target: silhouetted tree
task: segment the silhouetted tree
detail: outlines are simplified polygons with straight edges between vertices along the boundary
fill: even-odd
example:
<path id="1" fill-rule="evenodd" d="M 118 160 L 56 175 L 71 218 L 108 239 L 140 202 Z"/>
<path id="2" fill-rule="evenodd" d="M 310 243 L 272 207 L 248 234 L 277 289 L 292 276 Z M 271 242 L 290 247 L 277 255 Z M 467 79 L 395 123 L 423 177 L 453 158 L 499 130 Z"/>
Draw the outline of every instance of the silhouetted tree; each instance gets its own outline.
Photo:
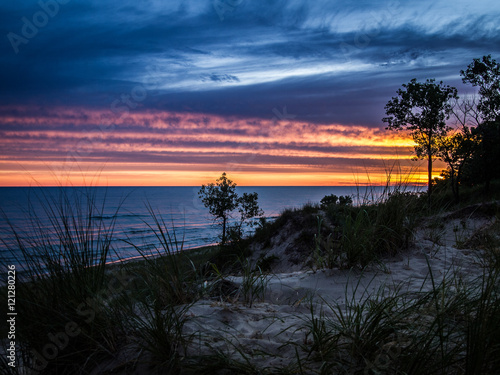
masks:
<path id="1" fill-rule="evenodd" d="M 236 192 L 236 183 L 227 178 L 225 171 L 217 181 L 216 179 L 216 183 L 212 183 L 202 186 L 198 194 L 204 204 L 209 210 L 210 214 L 214 216 L 215 221 L 218 221 L 222 227 L 222 232 L 221 243 L 223 246 L 226 242 L 227 224 L 232 212 L 238 208 L 240 215 L 240 220 L 235 229 L 240 235 L 242 225 L 246 220 L 263 215 L 263 211 L 258 206 L 258 193 L 245 193 L 240 197 Z"/>
<path id="2" fill-rule="evenodd" d="M 445 121 L 449 118 L 452 108 L 450 103 L 450 99 L 457 99 L 457 89 L 443 84 L 443 82 L 437 84 L 434 79 L 427 80 L 423 83 L 418 82 L 414 78 L 407 84 L 402 84 L 403 88 L 397 91 L 398 96 L 391 99 L 385 107 L 387 116 L 381 120 L 389 124 L 386 129 L 395 130 L 409 130 L 416 144 L 415 151 L 417 158 L 428 158 L 428 195 L 430 200 L 432 189 L 432 164 L 438 150 L 436 142 L 439 137 L 444 137 L 449 129 Z"/>
<path id="3" fill-rule="evenodd" d="M 482 59 L 473 59 L 473 62 L 469 65 L 465 71 L 463 69 L 460 73 L 463 77 L 462 79 L 464 83 L 470 83 L 474 86 L 479 86 L 479 93 L 481 97 L 477 107 L 482 116 L 484 121 L 500 121 L 500 64 L 489 56 L 483 56 Z"/>
<path id="4" fill-rule="evenodd" d="M 499 165 L 500 155 L 500 65 L 489 55 L 481 57 L 481 59 L 477 58 L 464 70 L 460 71 L 464 83 L 469 83 L 475 86 L 479 87 L 479 93 L 480 97 L 477 109 L 481 115 L 481 123 L 471 132 L 477 137 L 478 143 L 468 167 L 469 179 L 471 183 L 485 183 L 485 190 L 488 192 L 491 180 L 500 177 L 500 167 Z"/>
<path id="5" fill-rule="evenodd" d="M 477 146 L 476 140 L 468 127 L 465 126 L 457 132 L 448 136 L 439 138 L 437 143 L 438 147 L 437 156 L 448 165 L 448 173 L 445 174 L 449 179 L 456 204 L 460 201 L 459 191 L 464 167 L 471 157 Z"/>
<path id="6" fill-rule="evenodd" d="M 259 208 L 258 203 L 258 195 L 255 191 L 254 193 L 243 193 L 243 195 L 237 199 L 238 205 L 239 205 L 238 210 L 240 214 L 240 226 L 247 220 L 262 215 L 263 211 Z"/>
<path id="7" fill-rule="evenodd" d="M 452 107 L 452 111 L 453 123 L 457 128 L 466 126 L 470 128 L 473 128 L 480 124 L 483 120 L 481 114 L 478 109 L 479 99 L 478 95 L 472 94 L 474 95 L 467 95 L 463 97 L 451 101 Z"/>
<path id="8" fill-rule="evenodd" d="M 469 163 L 468 174 L 469 181 L 473 184 L 481 183 L 485 183 L 485 193 L 489 192 L 490 184 L 493 179 L 500 178 L 500 121 L 488 121 L 482 123 L 472 130 L 473 133 L 477 140 L 477 144 L 471 159 Z"/>

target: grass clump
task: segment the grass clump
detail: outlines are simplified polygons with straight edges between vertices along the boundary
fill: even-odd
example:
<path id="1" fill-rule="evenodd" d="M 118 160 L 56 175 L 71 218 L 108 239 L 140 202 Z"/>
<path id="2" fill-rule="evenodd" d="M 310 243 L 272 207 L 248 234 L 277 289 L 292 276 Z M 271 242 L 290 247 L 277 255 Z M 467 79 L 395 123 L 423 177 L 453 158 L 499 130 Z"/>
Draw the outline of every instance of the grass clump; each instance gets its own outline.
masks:
<path id="1" fill-rule="evenodd" d="M 363 267 L 382 256 L 392 256 L 405 249 L 410 245 L 413 236 L 414 220 L 416 213 L 414 203 L 415 195 L 396 191 L 383 196 L 379 202 L 371 205 L 362 205 L 358 207 L 353 207 L 347 215 L 341 229 L 340 242 L 341 251 L 345 254 L 346 266 L 359 266 Z"/>
<path id="2" fill-rule="evenodd" d="M 336 267 L 345 268 L 362 268 L 384 256 L 392 256 L 401 251 L 408 248 L 412 242 L 414 229 L 419 212 L 419 195 L 397 189 L 390 191 L 386 188 L 376 202 L 364 202 L 358 205 L 334 203 L 330 203 L 326 208 L 324 215 L 317 217 L 317 230 L 314 240 L 314 257 L 316 264 L 322 267 L 332 268 Z"/>
<path id="3" fill-rule="evenodd" d="M 201 267 L 197 267 L 183 247 L 183 241 L 178 241 L 175 230 L 169 230 L 164 218 L 148 204 L 151 223 L 145 222 L 157 240 L 157 245 L 152 249 L 148 247 L 144 249 L 129 241 L 125 241 L 134 247 L 142 256 L 142 262 L 123 265 L 128 273 L 134 277 L 133 285 L 126 294 L 121 295 L 119 310 L 123 313 L 121 319 L 126 322 L 130 340 L 141 347 L 149 356 L 141 361 L 147 364 L 149 370 L 159 371 L 178 372 L 186 355 L 186 349 L 192 338 L 183 334 L 183 327 L 189 319 L 187 310 L 204 294 L 203 283 L 207 276 L 203 272 Z"/>
<path id="4" fill-rule="evenodd" d="M 355 297 L 359 284 L 351 291 L 346 290 L 345 301 L 329 302 L 324 300 L 320 307 L 311 303 L 310 313 L 303 326 L 307 333 L 302 350 L 309 354 L 303 361 L 305 367 L 321 369 L 320 373 L 389 374 L 495 374 L 500 364 L 500 347 L 498 319 L 500 320 L 499 275 L 497 271 L 487 271 L 479 278 L 465 285 L 451 272 L 438 282 L 431 274 L 430 279 L 423 282 L 420 292 L 405 291 L 397 287 L 392 292 L 386 293 L 387 288 L 381 288 L 376 292 Z M 432 284 L 429 290 L 424 289 L 428 283 Z"/>
<path id="5" fill-rule="evenodd" d="M 324 300 L 317 316 L 315 308 L 311 303 L 311 310 L 310 319 L 305 322 L 306 338 L 304 349 L 308 354 L 308 358 L 330 373 L 346 371 L 350 373 L 363 373 L 363 371 L 382 371 L 379 365 L 381 357 L 401 349 L 396 350 L 395 345 L 406 346 L 407 336 L 403 333 L 410 323 L 407 319 L 414 306 L 411 301 L 406 301 L 404 295 L 397 292 L 385 296 L 382 287 L 373 296 L 363 292 L 361 296 L 357 296 L 360 285 L 359 281 L 352 291 L 346 289 L 345 301 L 331 303 Z"/>
<path id="6" fill-rule="evenodd" d="M 147 205 L 152 223 L 146 222 L 147 226 L 156 237 L 158 245 L 151 249 L 148 247 L 144 248 L 127 240 L 127 243 L 135 248 L 142 257 L 144 264 L 136 269 L 130 270 L 136 277 L 136 288 L 140 290 L 156 292 L 155 298 L 159 299 L 165 304 L 182 304 L 191 302 L 199 297 L 199 286 L 203 277 L 199 270 L 191 260 L 187 252 L 183 251 L 183 241 L 178 241 L 175 230 L 175 227 L 171 232 L 160 213 L 154 211 L 151 205 Z"/>
<path id="7" fill-rule="evenodd" d="M 201 296 L 201 281 L 204 276 L 178 244 L 175 232 L 169 232 L 162 217 L 149 206 L 152 223 L 147 224 L 158 240 L 158 247 L 147 250 L 133 244 L 143 257 L 143 261 L 112 264 L 108 262 L 113 251 L 114 231 L 118 209 L 110 214 L 105 211 L 105 198 L 100 202 L 91 188 L 62 189 L 41 193 L 32 200 L 26 212 L 26 229 L 21 230 L 4 215 L 7 231 L 1 239 L 9 257 L 2 258 L 2 266 L 13 263 L 18 265 L 16 292 L 16 310 L 20 312 L 16 319 L 16 337 L 18 368 L 40 374 L 86 374 L 112 360 L 126 347 L 136 345 L 142 348 L 150 365 L 159 368 L 178 369 L 184 343 L 189 341 L 181 332 L 187 317 L 186 312 L 190 304 Z M 131 357 L 122 364 L 123 368 L 133 368 L 139 362 L 138 357 Z M 209 257 L 198 250 L 196 256 L 201 260 Z M 7 293 L 2 293 L 2 303 L 8 304 L 4 299 Z M 3 355 L 2 363 L 8 368 Z"/>
<path id="8" fill-rule="evenodd" d="M 245 305 L 251 308 L 254 302 L 264 299 L 268 281 L 267 276 L 257 264 L 254 268 L 248 259 L 244 259 L 246 260 L 241 260 L 243 272 L 242 277 L 242 282 L 240 288 L 242 297 Z"/>
<path id="9" fill-rule="evenodd" d="M 84 373 L 114 350 L 123 332 L 122 327 L 111 311 L 95 306 L 107 306 L 113 298 L 110 291 L 115 285 L 114 275 L 107 273 L 107 262 L 112 251 L 112 242 L 117 210 L 112 214 L 110 220 L 104 221 L 104 200 L 100 202 L 90 188 L 68 190 L 61 188 L 55 192 L 37 193 L 38 205 L 31 199 L 25 214 L 26 230 L 19 229 L 4 214 L 4 218 L 9 233 L 2 237 L 2 242 L 10 259 L 2 258 L 2 263 L 11 262 L 18 265 L 16 293 L 16 310 L 22 312 L 17 316 L 16 335 L 21 361 L 20 366 L 41 373 Z"/>

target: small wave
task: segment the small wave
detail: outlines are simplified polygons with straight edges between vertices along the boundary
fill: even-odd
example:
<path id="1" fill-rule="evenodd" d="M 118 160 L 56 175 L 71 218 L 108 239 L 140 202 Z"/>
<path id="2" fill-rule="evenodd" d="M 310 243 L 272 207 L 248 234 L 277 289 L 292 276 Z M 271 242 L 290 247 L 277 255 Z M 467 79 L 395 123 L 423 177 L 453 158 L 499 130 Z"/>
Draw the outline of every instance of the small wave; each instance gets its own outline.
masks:
<path id="1" fill-rule="evenodd" d="M 147 229 L 133 229 L 125 231 L 126 233 L 131 234 L 138 234 L 151 232 L 151 230 Z"/>
<path id="2" fill-rule="evenodd" d="M 118 215 L 96 215 L 92 216 L 92 219 L 97 220 L 108 220 L 113 219 L 118 217 Z"/>
<path id="3" fill-rule="evenodd" d="M 117 216 L 121 217 L 125 217 L 123 218 L 132 217 L 148 217 L 148 215 L 142 214 L 137 214 L 129 213 L 127 214 L 122 214 Z"/>
<path id="4" fill-rule="evenodd" d="M 96 215 L 92 216 L 92 219 L 99 220 L 108 220 L 118 218 L 143 218 L 148 216 L 149 215 L 141 214 L 134 214 L 129 213 L 125 214 L 121 214 L 105 215 Z"/>

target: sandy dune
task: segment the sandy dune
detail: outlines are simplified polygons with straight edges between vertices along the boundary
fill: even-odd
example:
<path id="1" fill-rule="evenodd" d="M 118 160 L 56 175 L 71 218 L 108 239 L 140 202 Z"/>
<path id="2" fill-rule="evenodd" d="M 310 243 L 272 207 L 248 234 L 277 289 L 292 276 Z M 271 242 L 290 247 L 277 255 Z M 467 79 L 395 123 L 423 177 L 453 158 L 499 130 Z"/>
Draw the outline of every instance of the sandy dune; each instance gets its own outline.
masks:
<path id="1" fill-rule="evenodd" d="M 188 354 L 208 354 L 220 351 L 241 360 L 244 356 L 251 359 L 252 363 L 266 368 L 286 366 L 297 355 L 306 356 L 301 347 L 308 342 L 305 326 L 311 317 L 311 306 L 316 316 L 321 312 L 330 315 L 328 304 L 342 308 L 346 301 L 355 301 L 376 294 L 387 294 L 396 290 L 414 292 L 429 290 L 432 286 L 430 270 L 437 283 L 452 271 L 466 282 L 482 273 L 479 250 L 468 249 L 465 245 L 469 244 L 476 234 L 493 223 L 492 218 L 471 215 L 449 214 L 423 221 L 415 235 L 415 245 L 409 250 L 395 257 L 383 259 L 379 263 L 364 270 L 346 270 L 334 269 L 310 270 L 304 269 L 291 272 L 270 274 L 258 281 L 266 286 L 265 298 L 257 298 L 251 306 L 236 297 L 216 300 L 207 298 L 197 302 L 189 310 L 190 319 L 185 327 L 186 335 L 197 333 L 189 349 Z M 226 279 L 241 287 L 243 280 L 242 276 L 231 276 Z M 286 264 L 286 254 L 281 254 L 281 261 Z"/>

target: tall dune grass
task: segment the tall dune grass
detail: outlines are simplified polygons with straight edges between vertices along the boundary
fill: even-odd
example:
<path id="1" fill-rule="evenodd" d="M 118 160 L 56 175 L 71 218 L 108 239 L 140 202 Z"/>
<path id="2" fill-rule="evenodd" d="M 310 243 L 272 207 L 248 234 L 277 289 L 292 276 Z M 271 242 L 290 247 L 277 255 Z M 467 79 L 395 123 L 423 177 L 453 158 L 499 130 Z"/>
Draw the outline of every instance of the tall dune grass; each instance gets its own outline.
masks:
<path id="1" fill-rule="evenodd" d="M 170 373 L 177 373 L 180 369 L 182 359 L 185 355 L 187 346 L 191 341 L 191 337 L 183 334 L 183 327 L 189 319 L 188 310 L 203 294 L 203 280 L 209 279 L 183 249 L 183 239 L 179 241 L 173 223 L 170 230 L 162 215 L 147 202 L 147 208 L 150 215 L 150 221 L 144 222 L 157 239 L 157 245 L 152 248 L 138 245 L 128 240 L 124 241 L 134 247 L 142 257 L 142 264 L 124 264 L 126 272 L 135 279 L 129 294 L 123 295 L 120 299 L 122 306 L 122 319 L 128 325 L 129 339 L 143 349 L 147 356 L 140 361 L 145 362 L 150 371 L 156 371 Z"/>
<path id="2" fill-rule="evenodd" d="M 13 374 L 28 372 L 44 374 L 86 374 L 98 368 L 126 347 L 137 346 L 143 349 L 148 367 L 176 369 L 185 343 L 190 341 L 181 333 L 190 304 L 203 294 L 202 281 L 208 279 L 183 251 L 183 240 L 178 241 L 174 230 L 170 231 L 161 214 L 149 206 L 150 222 L 146 223 L 159 244 L 152 250 L 128 241 L 142 256 L 142 262 L 108 263 L 116 240 L 114 233 L 119 207 L 110 214 L 106 212 L 106 199 L 98 200 L 95 189 L 83 188 L 48 190 L 39 189 L 35 191 L 25 212 L 25 220 L 21 229 L 4 214 L 1 240 L 7 254 L 1 261 L 4 270 L 8 264 L 15 264 L 18 271 L 16 309 L 19 313 L 16 319 L 17 368 L 10 368 L 3 354 L 0 360 L 6 371 Z M 134 367 L 140 361 L 137 357 L 123 363 L 124 368 Z M 6 305 L 6 293 L 1 293 L 0 302 Z M 4 352 L 8 341 L 2 336 Z"/>
<path id="3" fill-rule="evenodd" d="M 144 288 L 153 289 L 152 286 L 158 289 L 159 296 L 166 303 L 178 304 L 191 302 L 196 295 L 195 286 L 199 284 L 199 277 L 197 268 L 190 260 L 188 255 L 183 250 L 183 245 L 184 239 L 178 240 L 173 222 L 170 229 L 162 215 L 158 212 L 148 203 L 147 208 L 150 215 L 150 221 L 144 221 L 157 240 L 157 244 L 152 248 L 146 247 L 136 244 L 129 240 L 125 240 L 125 242 L 135 248 L 137 252 L 141 255 L 146 267 L 140 267 L 136 272 L 143 271 L 142 273 L 136 274 L 138 280 L 142 280 Z"/>
<path id="4" fill-rule="evenodd" d="M 353 298 L 360 283 L 351 291 L 346 290 L 346 298 L 342 301 L 324 301 L 321 308 L 311 303 L 310 315 L 304 322 L 307 340 L 302 348 L 308 355 L 303 361 L 303 366 L 310 368 L 319 368 L 329 373 L 377 374 L 496 374 L 500 363 L 500 339 L 498 322 L 500 318 L 499 270 L 486 269 L 482 276 L 465 284 L 461 282 L 456 274 L 451 270 L 439 281 L 431 273 L 429 279 L 425 280 L 420 291 L 406 291 L 399 286 L 389 293 L 385 287 L 372 294 L 363 294 L 360 299 Z"/>
<path id="5" fill-rule="evenodd" d="M 405 175 L 398 169 L 398 173 L 394 173 L 395 165 L 387 170 L 385 186 L 368 186 L 364 188 L 358 187 L 356 195 L 353 199 L 354 204 L 331 204 L 326 207 L 326 217 L 333 227 L 327 241 L 321 257 L 328 260 L 328 266 L 346 268 L 358 267 L 362 268 L 384 256 L 391 256 L 407 248 L 411 244 L 413 237 L 413 231 L 417 219 L 422 213 L 422 208 L 420 195 L 412 183 L 413 180 L 411 174 Z M 316 242 L 316 252 L 321 253 L 319 248 Z M 321 235 L 318 228 L 318 235 Z"/>
<path id="6" fill-rule="evenodd" d="M 17 338 L 24 367 L 44 373 L 53 373 L 62 368 L 66 369 L 64 373 L 77 373 L 97 362 L 111 350 L 119 334 L 117 324 L 107 310 L 93 307 L 102 302 L 101 294 L 108 287 L 109 277 L 106 273 L 109 256 L 112 251 L 112 243 L 117 211 L 108 222 L 103 221 L 105 200 L 99 201 L 91 188 L 66 189 L 61 188 L 54 192 L 46 192 L 41 189 L 35 191 L 26 210 L 24 229 L 19 229 L 4 213 L 3 218 L 7 232 L 2 237 L 2 242 L 9 256 L 2 259 L 3 267 L 7 262 L 16 264 L 19 271 L 16 291 L 17 329 Z"/>

